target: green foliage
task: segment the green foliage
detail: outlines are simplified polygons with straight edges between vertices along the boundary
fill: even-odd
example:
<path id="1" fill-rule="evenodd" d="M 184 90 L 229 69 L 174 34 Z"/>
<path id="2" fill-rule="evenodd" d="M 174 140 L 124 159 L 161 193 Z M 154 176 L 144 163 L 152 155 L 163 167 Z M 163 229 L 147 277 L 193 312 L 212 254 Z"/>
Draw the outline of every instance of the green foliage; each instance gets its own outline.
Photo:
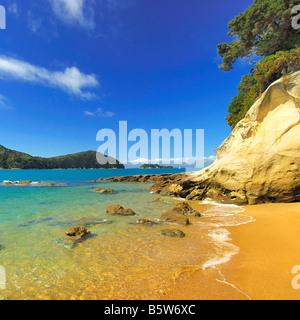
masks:
<path id="1" fill-rule="evenodd" d="M 300 48 L 285 52 L 280 51 L 273 55 L 266 57 L 256 64 L 255 69 L 252 70 L 250 74 L 244 76 L 238 88 L 239 92 L 237 96 L 234 97 L 228 109 L 229 114 L 227 118 L 228 123 L 233 129 L 238 122 L 242 119 L 253 104 L 259 97 L 273 82 L 290 73 L 300 70 Z"/>
<path id="2" fill-rule="evenodd" d="M 114 168 L 123 169 L 124 165 L 120 164 L 117 160 L 117 165 L 109 165 L 111 164 L 101 165 L 96 160 L 96 151 L 90 151 L 67 155 L 58 157 L 48 158 L 33 157 L 27 154 L 11 150 L 0 146 L 0 168 L 5 169 L 71 169 L 84 168 L 107 169 L 112 169 Z"/>
<path id="3" fill-rule="evenodd" d="M 227 71 L 232 69 L 235 62 L 238 58 L 251 57 L 255 54 L 262 57 L 272 55 L 279 51 L 287 51 L 300 47 L 300 32 L 292 28 L 291 19 L 291 10 L 294 6 L 299 4 L 299 0 L 255 0 L 253 4 L 243 13 L 239 14 L 236 18 L 229 23 L 229 35 L 235 38 L 231 43 L 222 43 L 218 45 L 218 51 L 223 60 L 220 69 Z"/>

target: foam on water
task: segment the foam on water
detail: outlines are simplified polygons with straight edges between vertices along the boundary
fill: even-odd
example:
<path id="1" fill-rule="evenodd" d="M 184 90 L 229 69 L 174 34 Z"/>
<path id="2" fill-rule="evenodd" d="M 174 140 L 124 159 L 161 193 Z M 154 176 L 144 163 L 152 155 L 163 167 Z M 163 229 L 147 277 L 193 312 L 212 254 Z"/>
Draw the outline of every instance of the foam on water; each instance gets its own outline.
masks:
<path id="1" fill-rule="evenodd" d="M 202 269 L 204 270 L 211 267 L 216 267 L 216 266 L 229 261 L 233 256 L 239 252 L 239 248 L 230 242 L 230 232 L 224 227 L 232 227 L 256 221 L 251 217 L 240 213 L 245 212 L 245 209 L 239 206 L 232 204 L 221 204 L 214 202 L 210 200 L 206 200 L 201 203 L 206 204 L 214 205 L 212 207 L 203 213 L 203 217 L 205 217 L 206 221 L 201 223 L 202 227 L 209 228 L 208 235 L 212 241 L 218 249 L 216 254 L 212 255 L 204 264 L 203 262 Z"/>

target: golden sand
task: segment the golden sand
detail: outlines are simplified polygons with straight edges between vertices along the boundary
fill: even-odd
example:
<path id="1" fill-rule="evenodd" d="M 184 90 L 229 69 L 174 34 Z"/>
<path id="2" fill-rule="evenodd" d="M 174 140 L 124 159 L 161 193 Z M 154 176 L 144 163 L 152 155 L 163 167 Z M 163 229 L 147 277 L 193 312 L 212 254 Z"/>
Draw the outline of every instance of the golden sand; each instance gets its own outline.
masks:
<path id="1" fill-rule="evenodd" d="M 228 262 L 211 269 L 203 271 L 199 270 L 180 279 L 176 285 L 162 299 L 197 299 L 240 300 L 244 299 L 261 300 L 279 300 L 284 299 L 289 300 L 300 299 L 300 289 L 296 290 L 292 285 L 293 278 L 298 275 L 292 273 L 293 266 L 300 265 L 300 203 L 292 203 L 290 204 L 268 204 L 253 206 L 246 206 L 244 214 L 251 216 L 256 220 L 247 224 L 226 228 L 231 234 L 232 243 L 239 247 L 239 252 Z M 300 279 L 295 278 L 294 284 L 300 283 Z"/>
<path id="2" fill-rule="evenodd" d="M 222 272 L 228 281 L 235 284 L 241 291 L 245 292 L 254 300 L 270 299 L 274 300 L 285 299 L 291 300 L 300 299 L 300 290 L 293 289 L 292 280 L 297 275 L 292 273 L 293 266 L 300 265 L 300 203 L 292 203 L 290 204 L 270 204 L 246 207 L 246 213 L 252 216 L 256 221 L 252 223 L 234 228 L 229 228 L 233 241 L 240 249 L 240 253 L 234 257 L 230 262 L 222 267 Z"/>

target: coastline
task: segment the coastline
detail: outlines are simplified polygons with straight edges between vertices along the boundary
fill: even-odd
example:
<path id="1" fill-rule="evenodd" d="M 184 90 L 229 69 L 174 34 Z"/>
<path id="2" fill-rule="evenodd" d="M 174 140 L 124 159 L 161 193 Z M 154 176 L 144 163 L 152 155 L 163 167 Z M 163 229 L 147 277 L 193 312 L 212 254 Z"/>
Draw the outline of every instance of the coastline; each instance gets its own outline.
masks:
<path id="1" fill-rule="evenodd" d="M 300 249 L 300 242 L 298 241 L 300 225 L 300 203 L 276 203 L 251 206 L 245 206 L 245 215 L 251 216 L 254 220 L 249 223 L 226 228 L 230 233 L 230 242 L 239 248 L 238 253 L 232 256 L 230 261 L 204 271 L 198 270 L 185 276 L 165 295 L 163 299 L 187 300 L 194 299 L 201 300 L 205 299 L 212 300 L 300 300 L 300 290 L 295 290 L 292 286 L 292 280 L 297 275 L 292 273 L 292 268 L 296 265 L 300 265 L 299 253 Z"/>
<path id="2" fill-rule="evenodd" d="M 241 290 L 246 293 L 254 300 L 300 300 L 300 290 L 293 289 L 292 284 L 292 280 L 297 275 L 292 273 L 292 268 L 296 265 L 300 265 L 300 260 L 299 256 L 300 248 L 299 236 L 300 222 L 300 203 L 278 203 L 253 206 L 245 206 L 246 213 L 254 218 L 255 222 L 235 228 L 227 228 L 231 233 L 232 242 L 240 248 L 240 252 L 221 268 L 222 272 L 228 281 L 235 284 Z"/>
<path id="3" fill-rule="evenodd" d="M 116 237 L 114 242 L 122 257 L 123 251 L 122 244 L 134 252 L 141 249 L 143 259 L 132 264 L 131 255 L 126 255 L 121 259 L 127 268 L 134 269 L 134 273 L 122 275 L 126 293 L 116 290 L 112 292 L 111 298 L 141 299 L 170 300 L 244 300 L 285 299 L 296 300 L 300 299 L 300 290 L 293 289 L 292 281 L 296 274 L 292 274 L 292 268 L 300 263 L 299 257 L 300 245 L 298 240 L 300 225 L 300 203 L 281 203 L 243 206 L 220 205 L 207 201 L 186 200 L 197 212 L 205 214 L 201 217 L 190 217 L 191 225 L 179 227 L 186 233 L 185 239 L 161 238 L 161 226 L 147 228 L 127 223 L 122 225 L 119 218 L 112 224 L 105 227 L 109 232 L 103 233 L 103 225 L 93 226 L 94 238 L 75 248 L 84 255 L 103 257 L 102 244 L 110 244 L 112 234 Z M 91 196 L 89 183 L 74 189 L 77 193 L 75 198 L 81 203 L 85 203 L 88 194 L 89 205 L 76 215 L 69 215 L 65 209 L 65 196 L 71 189 L 67 189 L 57 194 L 61 199 L 61 208 L 64 218 L 60 215 L 58 221 L 71 219 L 79 219 L 86 216 L 88 207 L 97 204 L 95 211 L 90 211 L 91 218 L 99 215 L 98 195 Z M 47 246 L 54 238 L 58 240 L 65 227 L 60 228 L 52 214 L 23 219 L 21 232 L 34 228 L 37 235 L 42 225 L 50 234 Z M 140 187 L 145 198 L 139 213 L 148 219 L 152 218 L 153 211 L 164 210 L 160 203 L 153 202 L 156 196 L 151 192 L 146 192 L 142 183 Z M 48 200 L 37 205 L 36 210 L 40 213 L 40 205 L 52 205 L 58 210 L 59 198 L 49 190 L 51 196 Z M 92 297 L 99 298 L 98 280 L 101 273 L 95 272 L 94 277 L 95 284 L 87 289 Z M 124 202 L 129 201 L 126 207 L 141 205 L 130 201 L 121 184 L 117 186 L 121 192 L 118 196 L 118 201 Z M 152 295 L 140 291 L 136 281 L 142 282 Z M 147 256 L 146 252 L 149 248 L 147 244 L 158 245 L 156 249 Z M 128 183 L 128 188 L 136 193 L 137 183 Z M 184 200 L 171 196 L 169 204 Z M 129 180 L 144 180 L 145 176 L 133 176 Z M 108 204 L 115 200 L 106 195 L 104 199 Z M 117 276 L 125 266 L 121 264 L 116 271 Z M 65 269 L 63 257 L 60 262 L 60 270 Z M 4 235 L 0 242 L 6 245 L 7 241 Z M 123 176 L 106 180 L 123 180 Z M 69 289 L 69 284 L 58 281 L 62 285 Z M 163 268 L 157 264 L 155 259 L 163 263 Z M 143 276 L 139 279 L 134 278 L 137 273 Z M 57 242 L 52 249 L 57 253 Z M 122 231 L 118 227 L 118 219 L 121 223 Z M 27 240 L 32 242 L 32 235 Z M 8 193 L 14 189 L 7 188 Z M 83 263 L 82 268 L 89 267 Z M 159 277 L 155 281 L 153 275 Z M 21 243 L 25 242 L 22 235 Z M 111 259 L 117 256 L 111 254 Z M 113 253 L 118 252 L 114 247 Z M 98 268 L 97 262 L 93 267 Z M 147 176 L 149 181 L 152 176 Z M 76 171 L 74 176 L 78 177 Z M 123 194 L 124 198 L 119 198 Z"/>

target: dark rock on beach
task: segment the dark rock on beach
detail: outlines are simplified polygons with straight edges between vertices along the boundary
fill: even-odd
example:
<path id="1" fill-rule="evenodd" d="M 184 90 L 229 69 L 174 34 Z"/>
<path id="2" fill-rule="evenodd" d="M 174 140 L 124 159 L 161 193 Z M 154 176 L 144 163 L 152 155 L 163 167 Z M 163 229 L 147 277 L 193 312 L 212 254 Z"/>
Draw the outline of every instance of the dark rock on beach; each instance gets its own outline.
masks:
<path id="1" fill-rule="evenodd" d="M 189 219 L 184 215 L 183 214 L 179 214 L 171 210 L 164 212 L 161 216 L 161 220 L 163 220 L 170 223 L 173 223 L 181 225 L 189 225 L 190 223 Z"/>
<path id="2" fill-rule="evenodd" d="M 201 214 L 195 210 L 186 202 L 183 202 L 178 204 L 173 208 L 167 211 L 162 214 L 161 219 L 167 222 L 174 223 L 182 225 L 189 225 L 190 223 L 188 216 L 191 217 L 201 217 Z"/>
<path id="3" fill-rule="evenodd" d="M 111 214 L 112 215 L 132 216 L 136 214 L 135 213 L 132 209 L 126 209 L 119 205 L 111 205 L 107 207 L 107 213 Z"/>
<path id="4" fill-rule="evenodd" d="M 76 226 L 71 228 L 70 228 L 66 231 L 66 235 L 72 237 L 80 236 L 78 237 L 82 238 L 90 234 L 90 231 L 86 228 L 82 226 Z"/>
<path id="5" fill-rule="evenodd" d="M 178 204 L 171 210 L 175 213 L 182 214 L 186 216 L 199 217 L 203 216 L 202 215 L 191 207 L 188 203 L 184 201 L 184 202 Z"/>

